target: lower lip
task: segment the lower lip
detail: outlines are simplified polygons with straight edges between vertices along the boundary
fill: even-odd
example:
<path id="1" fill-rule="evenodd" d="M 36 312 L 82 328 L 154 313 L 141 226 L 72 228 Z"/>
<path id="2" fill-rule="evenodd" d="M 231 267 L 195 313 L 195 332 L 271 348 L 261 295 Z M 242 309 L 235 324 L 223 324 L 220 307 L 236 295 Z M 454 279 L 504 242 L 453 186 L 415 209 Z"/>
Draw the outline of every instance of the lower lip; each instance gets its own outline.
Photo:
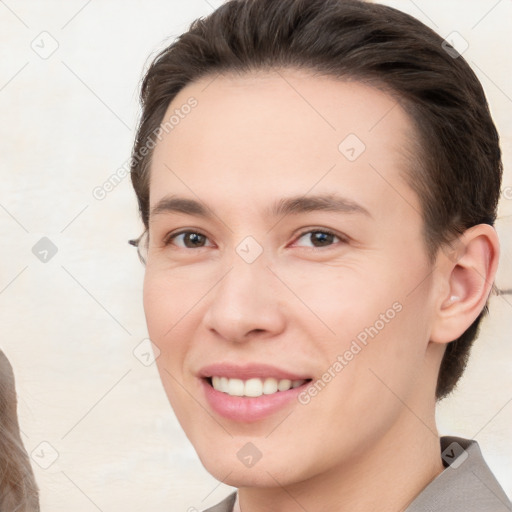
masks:
<path id="1" fill-rule="evenodd" d="M 255 422 L 271 415 L 284 408 L 294 400 L 297 402 L 297 396 L 302 390 L 310 384 L 310 380 L 298 387 L 268 395 L 262 395 L 259 397 L 244 397 L 232 396 L 228 394 L 214 389 L 205 378 L 200 380 L 205 393 L 206 399 L 213 411 L 228 419 L 239 422 Z"/>

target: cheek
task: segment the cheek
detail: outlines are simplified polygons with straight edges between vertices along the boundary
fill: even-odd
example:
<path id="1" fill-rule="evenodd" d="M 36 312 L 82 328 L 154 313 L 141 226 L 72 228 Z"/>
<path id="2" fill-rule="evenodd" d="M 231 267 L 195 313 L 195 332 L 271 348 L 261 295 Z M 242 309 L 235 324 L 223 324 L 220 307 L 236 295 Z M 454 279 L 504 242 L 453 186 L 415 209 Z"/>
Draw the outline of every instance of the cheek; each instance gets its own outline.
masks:
<path id="1" fill-rule="evenodd" d="M 286 269 L 280 269 L 283 279 L 294 292 L 296 298 L 291 296 L 288 303 L 294 317 L 309 334 L 312 340 L 322 343 L 322 350 L 335 354 L 348 349 L 352 340 L 359 339 L 363 344 L 373 334 L 380 333 L 396 316 L 396 310 L 393 306 L 400 295 L 395 283 L 382 278 L 377 264 L 367 265 L 362 262 L 352 262 L 346 261 L 341 265 L 309 265 L 309 267 L 298 265 L 291 265 Z M 383 321 L 379 315 L 384 315 Z"/>
<path id="2" fill-rule="evenodd" d="M 362 268 L 345 269 L 328 267 L 319 268 L 313 280 L 310 275 L 302 277 L 302 282 L 289 276 L 303 301 L 316 316 L 309 315 L 313 320 L 307 324 L 302 319 L 302 328 L 308 332 L 311 339 L 316 341 L 324 368 L 319 367 L 329 381 L 329 373 L 342 376 L 332 388 L 338 385 L 354 392 L 354 396 L 368 389 L 368 399 L 379 395 L 386 383 L 392 388 L 405 393 L 409 384 L 415 380 L 415 373 L 421 367 L 428 341 L 430 280 L 424 278 L 428 275 L 428 269 L 416 267 L 406 274 L 396 272 L 396 267 L 384 264 L 379 267 L 378 262 L 373 265 Z"/>
<path id="3" fill-rule="evenodd" d="M 181 285 L 179 281 L 172 281 L 166 276 L 147 268 L 144 280 L 143 293 L 143 303 L 149 337 L 160 350 L 160 355 L 157 359 L 157 365 L 162 373 L 162 366 L 174 374 L 179 367 L 179 363 L 183 358 L 186 343 L 180 343 L 180 340 L 186 341 L 186 335 L 184 331 L 187 326 L 187 314 L 192 308 L 187 304 L 195 298 L 186 296 L 192 294 L 185 284 Z"/>
<path id="4" fill-rule="evenodd" d="M 150 337 L 153 342 L 158 342 L 164 334 L 165 324 L 168 324 L 168 316 L 163 313 L 166 311 L 172 316 L 173 312 L 168 310 L 172 305 L 159 282 L 154 273 L 147 269 L 144 277 L 143 294 L 143 303 L 146 321 Z"/>
<path id="5" fill-rule="evenodd" d="M 149 337 L 158 348 L 160 352 L 156 360 L 156 365 L 164 388 L 169 401 L 180 422 L 188 418 L 187 407 L 190 407 L 190 397 L 184 390 L 184 386 L 188 388 L 191 384 L 184 376 L 184 363 L 187 353 L 187 332 L 191 327 L 187 313 L 190 309 L 186 295 L 190 293 L 185 285 L 181 286 L 179 281 L 172 281 L 160 272 L 147 268 L 144 280 L 143 295 L 143 301 Z M 187 431 L 188 425 L 182 423 L 183 428 Z"/>
<path id="6" fill-rule="evenodd" d="M 172 270 L 165 270 L 155 269 L 149 266 L 146 270 L 143 288 L 143 302 L 145 315 L 150 336 L 154 336 L 155 341 L 171 340 L 175 338 L 175 334 L 186 325 L 187 319 L 194 313 L 194 307 L 204 293 L 205 283 L 194 283 L 186 279 L 177 278 Z"/>

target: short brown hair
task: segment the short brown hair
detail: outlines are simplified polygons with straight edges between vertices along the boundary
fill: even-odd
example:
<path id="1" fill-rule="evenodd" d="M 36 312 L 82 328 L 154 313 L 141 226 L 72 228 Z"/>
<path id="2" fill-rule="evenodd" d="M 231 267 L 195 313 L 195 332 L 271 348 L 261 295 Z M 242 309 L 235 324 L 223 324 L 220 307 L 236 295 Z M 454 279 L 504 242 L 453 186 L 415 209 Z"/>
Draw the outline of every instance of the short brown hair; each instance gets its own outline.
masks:
<path id="1" fill-rule="evenodd" d="M 147 231 L 149 218 L 149 177 L 152 151 L 141 157 L 141 152 L 162 122 L 166 110 L 179 91 L 193 81 L 220 73 L 242 73 L 257 69 L 290 68 L 309 70 L 334 78 L 356 80 L 384 89 L 398 101 L 410 116 L 416 129 L 417 153 L 406 180 L 419 197 L 422 209 L 426 249 L 433 262 L 439 249 L 470 227 L 482 223 L 494 225 L 501 185 L 502 167 L 498 133 L 492 120 L 482 86 L 465 60 L 437 34 L 412 16 L 387 6 L 356 0 L 229 0 L 209 16 L 195 20 L 188 30 L 155 57 L 143 80 L 141 91 L 142 114 L 132 154 L 131 177 L 143 222 Z M 448 344 L 442 361 L 435 396 L 440 399 L 452 391 L 463 372 L 482 317 L 488 312 L 486 307 L 462 336 Z"/>

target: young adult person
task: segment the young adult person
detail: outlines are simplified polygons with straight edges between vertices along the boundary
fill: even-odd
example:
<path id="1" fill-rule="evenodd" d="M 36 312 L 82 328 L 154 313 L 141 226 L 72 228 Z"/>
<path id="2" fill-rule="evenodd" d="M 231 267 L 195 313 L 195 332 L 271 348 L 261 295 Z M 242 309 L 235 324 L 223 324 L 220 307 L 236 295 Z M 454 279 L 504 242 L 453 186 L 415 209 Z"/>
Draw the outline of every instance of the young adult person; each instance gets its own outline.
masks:
<path id="1" fill-rule="evenodd" d="M 498 262 L 499 245 L 494 226 L 502 173 L 499 139 L 481 85 L 463 57 L 420 21 L 391 7 L 354 0 L 230 0 L 206 18 L 200 19 L 154 59 L 142 83 L 142 115 L 133 152 L 131 175 L 145 230 L 138 242 L 145 263 L 144 304 L 150 338 L 160 351 L 157 363 L 165 391 L 181 425 L 209 473 L 239 490 L 210 511 L 277 512 L 378 511 L 510 511 L 510 502 L 485 463 L 476 441 L 438 436 L 435 420 L 435 403 L 452 391 L 462 374 L 490 295 Z"/>

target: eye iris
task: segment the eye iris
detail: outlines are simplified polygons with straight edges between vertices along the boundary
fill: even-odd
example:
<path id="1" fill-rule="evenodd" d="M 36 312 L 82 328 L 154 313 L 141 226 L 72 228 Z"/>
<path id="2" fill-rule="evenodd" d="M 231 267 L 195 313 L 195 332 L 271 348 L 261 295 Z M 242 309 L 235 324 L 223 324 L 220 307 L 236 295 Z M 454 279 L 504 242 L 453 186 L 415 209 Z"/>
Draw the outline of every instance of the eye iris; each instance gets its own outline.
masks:
<path id="1" fill-rule="evenodd" d="M 333 241 L 334 235 L 328 233 L 317 231 L 312 233 L 312 234 L 313 239 L 312 239 L 314 246 L 315 242 L 319 242 L 319 246 L 322 246 L 327 245 L 334 242 Z"/>
<path id="2" fill-rule="evenodd" d="M 202 243 L 204 243 L 204 236 L 200 234 L 196 233 L 188 233 L 184 234 L 184 240 L 185 246 L 190 247 L 195 247 L 202 246 Z M 191 245 L 188 245 L 187 241 L 189 241 Z"/>

